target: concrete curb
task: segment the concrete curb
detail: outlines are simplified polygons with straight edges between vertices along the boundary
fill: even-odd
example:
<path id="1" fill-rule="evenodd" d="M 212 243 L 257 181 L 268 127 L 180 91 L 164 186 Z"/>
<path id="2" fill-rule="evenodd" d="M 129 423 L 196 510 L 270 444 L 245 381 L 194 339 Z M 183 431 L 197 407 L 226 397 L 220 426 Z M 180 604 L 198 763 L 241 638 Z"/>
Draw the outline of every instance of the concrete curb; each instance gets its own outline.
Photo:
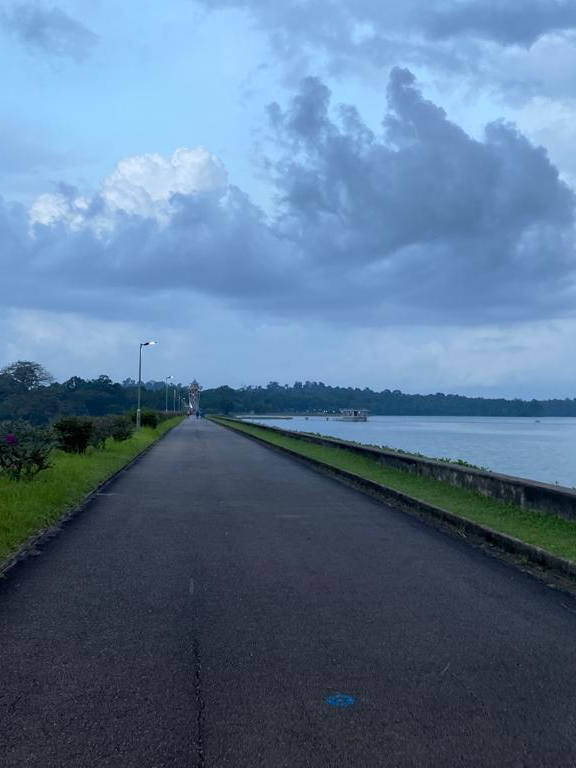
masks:
<path id="1" fill-rule="evenodd" d="M 297 431 L 256 423 L 260 429 L 281 435 L 289 435 L 297 440 L 327 447 L 336 447 L 372 459 L 383 465 L 442 481 L 450 485 L 476 491 L 495 500 L 510 503 L 522 508 L 563 518 L 573 522 L 576 521 L 576 489 L 529 479 L 507 475 L 490 470 L 477 468 L 451 461 L 445 461 L 383 447 L 365 445 L 325 435 Z M 239 419 L 243 423 L 251 423 Z"/>
<path id="2" fill-rule="evenodd" d="M 128 462 L 103 481 L 85 496 L 82 501 L 60 517 L 54 524 L 30 537 L 11 555 L 4 562 L 0 562 L 0 581 L 6 577 L 18 564 L 29 558 L 37 555 L 39 548 L 60 533 L 64 525 L 79 515 L 102 490 L 110 485 L 121 475 L 143 458 L 150 450 L 156 446 L 182 422 L 180 422 L 164 432 L 161 436 L 150 444 Z"/>
<path id="3" fill-rule="evenodd" d="M 454 529 L 463 530 L 513 555 L 524 557 L 532 563 L 545 568 L 561 577 L 576 580 L 576 562 L 555 555 L 534 545 L 529 544 L 512 536 L 505 534 L 436 506 L 422 501 L 402 492 L 387 487 L 356 474 L 327 464 L 314 458 L 305 456 L 294 450 L 273 444 L 256 435 L 247 433 L 221 421 L 216 423 L 248 438 L 300 460 L 372 497 L 376 498 L 404 511 L 418 514 L 421 519 L 432 518 L 448 525 Z"/>

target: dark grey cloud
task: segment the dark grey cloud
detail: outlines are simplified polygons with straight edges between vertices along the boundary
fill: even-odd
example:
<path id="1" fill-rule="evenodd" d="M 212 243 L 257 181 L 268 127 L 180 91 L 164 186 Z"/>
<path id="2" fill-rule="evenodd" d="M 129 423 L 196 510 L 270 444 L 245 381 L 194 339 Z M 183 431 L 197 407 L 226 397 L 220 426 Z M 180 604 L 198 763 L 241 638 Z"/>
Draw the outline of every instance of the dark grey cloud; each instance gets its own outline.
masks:
<path id="1" fill-rule="evenodd" d="M 26 45 L 54 56 L 71 58 L 78 62 L 83 61 L 91 52 L 98 41 L 98 36 L 80 22 L 72 18 L 61 9 L 55 6 L 50 8 L 41 7 L 33 3 L 15 3 L 9 10 L 5 11 L 0 18 L 5 29 L 13 33 Z"/>
<path id="2" fill-rule="evenodd" d="M 13 307 L 76 311 L 109 318 L 125 318 L 131 307 L 142 317 L 177 316 L 193 292 L 221 297 L 238 305 L 267 304 L 280 289 L 284 292 L 295 290 L 294 275 L 290 265 L 291 245 L 283 243 L 270 229 L 262 212 L 237 188 L 229 187 L 224 200 L 209 193 L 174 195 L 171 201 L 171 218 L 169 224 L 150 217 L 109 211 L 100 195 L 96 194 L 82 214 L 82 227 L 65 218 L 48 226 L 37 224 L 31 227 L 25 207 L 1 201 L 0 210 L 0 270 L 9 277 L 10 289 L 1 300 Z M 71 202 L 75 197 L 75 189 L 62 186 L 58 195 L 63 207 L 67 196 Z M 107 227 L 103 232 L 99 226 L 103 219 Z"/>
<path id="3" fill-rule="evenodd" d="M 388 87 L 389 111 L 384 120 L 384 135 L 376 138 L 350 106 L 342 109 L 339 124 L 330 118 L 327 87 L 317 79 L 308 77 L 288 111 L 272 107 L 273 121 L 283 140 L 291 149 L 275 166 L 275 180 L 279 197 L 281 230 L 305 247 L 308 259 L 327 281 L 336 270 L 343 285 L 352 285 L 375 306 L 392 305 L 404 316 L 428 310 L 434 315 L 454 313 L 460 317 L 526 315 L 551 312 L 560 304 L 567 285 L 572 288 L 576 263 L 574 249 L 574 195 L 561 180 L 543 149 L 534 147 L 514 126 L 499 121 L 487 126 L 483 141 L 476 141 L 448 119 L 444 111 L 422 97 L 409 70 L 394 69 Z"/>
<path id="4" fill-rule="evenodd" d="M 274 59 L 295 64 L 298 72 L 310 71 L 310 58 L 315 52 L 324 55 L 329 73 L 363 70 L 367 64 L 383 69 L 399 65 L 429 67 L 448 75 L 465 74 L 504 91 L 523 92 L 537 87 L 533 73 L 517 74 L 514 82 L 508 82 L 507 72 L 498 72 L 491 66 L 494 56 L 493 43 L 500 52 L 516 45 L 527 49 L 548 33 L 568 35 L 576 30 L 576 3 L 572 0 L 444 0 L 438 3 L 426 0 L 258 0 L 196 0 L 208 9 L 229 8 L 242 9 L 251 14 L 257 26 L 268 34 Z"/>
<path id="5" fill-rule="evenodd" d="M 576 28 L 576 6 L 572 0 L 469 0 L 465 2 L 453 0 L 434 9 L 432 4 L 427 4 L 422 17 L 422 30 L 430 37 L 447 38 L 468 35 L 484 38 L 503 44 L 531 45 L 541 36 L 548 33 L 570 30 Z"/>
<path id="6" fill-rule="evenodd" d="M 385 38 L 394 33 L 417 33 L 432 39 L 471 36 L 490 39 L 505 44 L 530 45 L 543 34 L 576 28 L 576 7 L 572 0 L 445 0 L 441 3 L 433 3 L 423 0 L 323 0 L 201 0 L 208 8 L 243 8 L 252 12 L 260 25 L 274 33 L 285 33 L 304 37 L 317 44 L 323 43 L 327 45 L 350 36 L 355 30 L 355 25 L 365 25 L 365 32 L 372 32 Z"/>
<path id="7" fill-rule="evenodd" d="M 399 323 L 480 323 L 534 319 L 570 313 L 575 299 L 576 254 L 574 249 L 575 199 L 542 148 L 533 145 L 512 125 L 500 121 L 488 125 L 481 141 L 468 135 L 438 106 L 423 98 L 410 71 L 397 68 L 392 72 L 387 91 L 388 106 L 379 135 L 369 129 L 353 106 L 331 107 L 331 92 L 319 78 L 305 78 L 286 108 L 274 103 L 268 110 L 275 139 L 274 159 L 267 161 L 276 195 L 276 209 L 267 215 L 236 187 L 171 196 L 168 219 L 110 211 L 101 195 L 95 195 L 78 213 L 74 190 L 62 188 L 58 204 L 63 211 L 50 226 L 37 225 L 32 238 L 22 207 L 0 207 L 0 265 L 12 284 L 3 299 L 13 305 L 74 309 L 119 317 L 134 305 L 147 316 L 157 308 L 177 307 L 196 293 L 213 296 L 238 306 L 285 316 L 308 316 L 358 324 Z"/>

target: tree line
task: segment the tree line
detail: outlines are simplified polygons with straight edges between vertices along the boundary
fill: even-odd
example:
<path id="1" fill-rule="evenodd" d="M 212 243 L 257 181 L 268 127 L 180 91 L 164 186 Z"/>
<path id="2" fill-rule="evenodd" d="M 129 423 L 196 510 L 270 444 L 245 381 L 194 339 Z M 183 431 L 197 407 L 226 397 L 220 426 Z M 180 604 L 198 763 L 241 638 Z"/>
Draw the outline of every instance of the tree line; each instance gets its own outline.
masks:
<path id="1" fill-rule="evenodd" d="M 29 361 L 18 361 L 0 370 L 0 420 L 22 419 L 38 425 L 47 424 L 64 415 L 94 417 L 116 414 L 127 414 L 135 410 L 137 399 L 137 383 L 129 379 L 122 384 L 114 382 L 106 374 L 93 379 L 85 379 L 75 376 L 61 383 L 57 382 L 42 365 Z M 141 394 L 142 408 L 160 411 L 165 411 L 165 382 L 148 382 L 143 385 Z M 169 389 L 168 408 L 172 411 L 174 400 L 174 384 Z M 176 385 L 177 396 L 187 394 L 187 387 L 180 383 Z"/>
<path id="2" fill-rule="evenodd" d="M 367 388 L 337 387 L 318 382 L 305 381 L 290 386 L 271 381 L 267 386 L 245 387 L 237 390 L 225 386 L 203 392 L 202 397 L 203 408 L 225 413 L 282 413 L 291 414 L 334 413 L 344 408 L 366 409 L 373 415 L 450 416 L 520 416 L 535 417 L 558 416 L 576 416 L 576 399 L 529 400 L 496 398 L 468 397 L 460 395 L 439 393 L 423 395 L 419 394 L 405 394 L 398 390 L 387 389 L 377 392 Z"/>
<path id="3" fill-rule="evenodd" d="M 531 400 L 471 397 L 441 393 L 422 395 L 405 394 L 398 390 L 385 389 L 379 392 L 367 388 L 337 387 L 314 381 L 296 382 L 291 386 L 272 381 L 265 386 L 249 386 L 236 389 L 226 386 L 204 390 L 201 396 L 201 407 L 205 413 L 248 414 L 280 413 L 291 414 L 337 413 L 341 408 L 364 408 L 374 415 L 457 416 L 525 416 L 529 417 L 576 416 L 576 399 Z M 63 415 L 92 416 L 127 413 L 136 409 L 137 383 L 131 378 L 119 383 L 104 374 L 92 380 L 75 376 L 61 383 L 56 381 L 40 364 L 28 361 L 18 361 L 0 370 L 0 419 L 23 419 L 38 424 L 46 424 Z M 147 381 L 142 387 L 142 407 L 159 411 L 165 410 L 165 382 Z M 175 384 L 177 393 L 187 397 L 188 385 Z M 169 390 L 168 407 L 172 409 L 174 399 L 172 383 Z"/>

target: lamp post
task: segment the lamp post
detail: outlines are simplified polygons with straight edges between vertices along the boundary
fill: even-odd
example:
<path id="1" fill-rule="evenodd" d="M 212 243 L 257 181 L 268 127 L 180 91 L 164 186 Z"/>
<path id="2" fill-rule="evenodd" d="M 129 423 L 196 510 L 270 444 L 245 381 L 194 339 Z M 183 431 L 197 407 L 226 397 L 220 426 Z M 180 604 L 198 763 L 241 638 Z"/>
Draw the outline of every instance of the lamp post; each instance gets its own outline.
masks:
<path id="1" fill-rule="evenodd" d="M 175 384 L 173 394 L 173 408 L 174 414 L 176 411 L 176 390 L 177 388 Z"/>
<path id="2" fill-rule="evenodd" d="M 174 377 L 171 375 L 167 376 L 165 380 L 166 384 L 165 406 L 165 412 L 167 415 L 168 411 L 168 381 Z"/>
<path id="3" fill-rule="evenodd" d="M 139 344 L 139 366 L 138 389 L 138 401 L 136 419 L 136 430 L 139 431 L 141 426 L 141 388 L 142 380 L 141 376 L 142 360 L 142 347 L 147 346 L 155 345 L 157 343 L 154 341 L 148 341 Z"/>

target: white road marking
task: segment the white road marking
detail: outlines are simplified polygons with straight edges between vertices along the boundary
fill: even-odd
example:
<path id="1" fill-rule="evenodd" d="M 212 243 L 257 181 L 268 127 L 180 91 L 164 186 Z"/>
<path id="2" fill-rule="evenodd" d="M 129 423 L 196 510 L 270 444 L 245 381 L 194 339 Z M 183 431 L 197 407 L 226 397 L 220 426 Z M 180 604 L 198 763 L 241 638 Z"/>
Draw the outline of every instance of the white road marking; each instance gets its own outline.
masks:
<path id="1" fill-rule="evenodd" d="M 298 519 L 307 518 L 310 516 L 306 514 L 279 514 L 281 515 L 276 515 L 277 519 Z"/>

